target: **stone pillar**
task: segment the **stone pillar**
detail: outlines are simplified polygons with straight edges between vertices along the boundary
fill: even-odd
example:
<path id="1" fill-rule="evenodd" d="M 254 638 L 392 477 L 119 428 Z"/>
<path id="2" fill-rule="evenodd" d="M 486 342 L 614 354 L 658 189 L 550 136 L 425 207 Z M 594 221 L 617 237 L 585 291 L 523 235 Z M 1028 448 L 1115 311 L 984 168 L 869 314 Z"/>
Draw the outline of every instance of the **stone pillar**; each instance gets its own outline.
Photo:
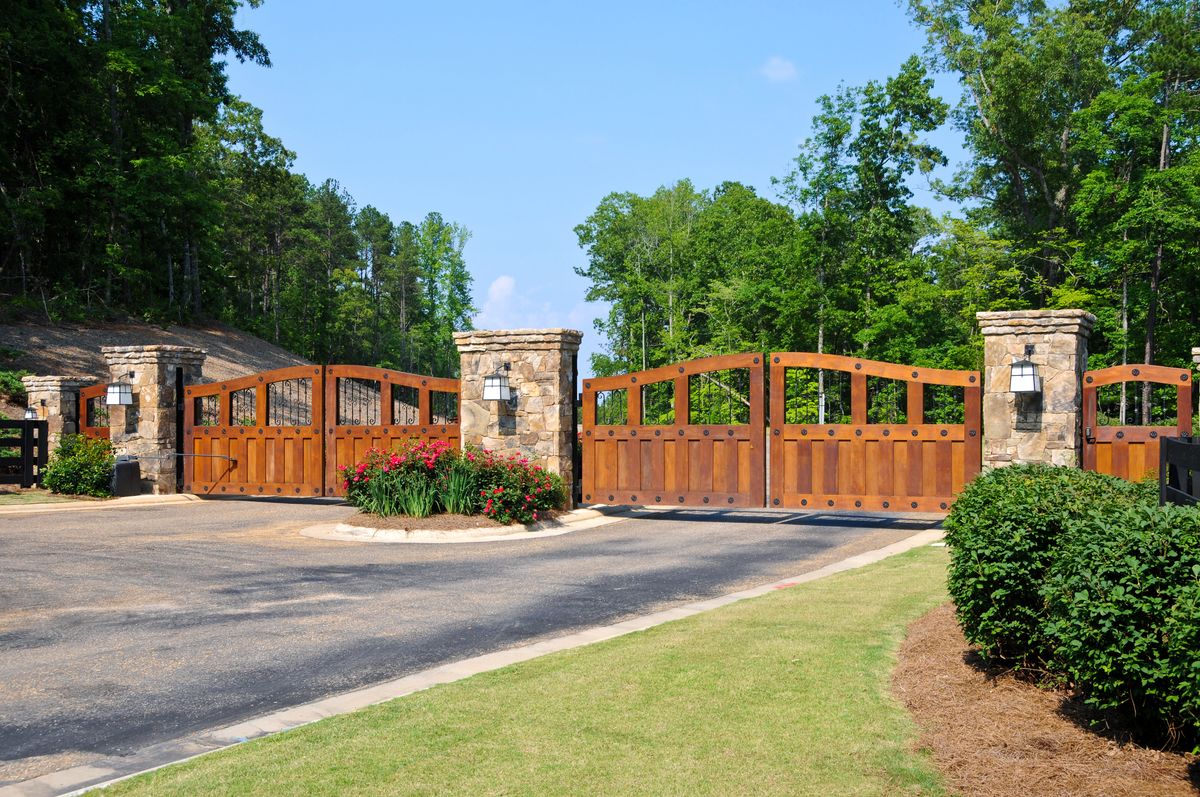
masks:
<path id="1" fill-rule="evenodd" d="M 63 434 L 73 434 L 79 431 L 77 392 L 82 388 L 100 381 L 94 378 L 59 376 L 26 376 L 22 378 L 28 399 L 28 406 L 38 410 L 40 418 L 48 421 L 48 441 L 51 453 L 57 447 Z"/>
<path id="2" fill-rule="evenodd" d="M 462 442 L 506 454 L 519 453 L 562 477 L 571 497 L 573 484 L 573 455 L 576 431 L 572 424 L 576 385 L 572 366 L 582 338 L 580 330 L 552 329 L 497 331 L 485 330 L 455 333 L 454 339 L 460 353 L 461 369 L 460 405 Z M 510 363 L 510 385 L 517 394 L 515 411 L 501 402 L 482 400 L 483 377 L 502 371 L 505 363 Z"/>
<path id="3" fill-rule="evenodd" d="M 118 453 L 138 456 L 143 491 L 158 494 L 174 493 L 176 489 L 176 465 L 177 437 L 176 406 L 181 397 L 176 395 L 177 372 L 182 372 L 182 380 L 185 384 L 199 381 L 206 353 L 198 348 L 168 345 L 102 347 L 101 352 L 110 368 L 110 382 L 129 382 L 132 386 L 134 404 L 128 407 L 110 406 L 110 439 Z"/>
<path id="4" fill-rule="evenodd" d="M 982 312 L 975 314 L 984 337 L 983 466 L 987 469 L 1011 464 L 1040 463 L 1077 467 L 1081 464 L 1082 444 L 1082 376 L 1087 367 L 1087 342 L 1096 317 L 1082 310 L 1057 310 Z M 1041 394 L 1018 395 L 1010 392 L 1011 362 L 1025 358 L 1036 364 L 1043 381 Z M 1033 353 L 1025 357 L 1027 345 L 1033 345 Z"/>
<path id="5" fill-rule="evenodd" d="M 1192 348 L 1192 357 L 1193 361 L 1196 365 L 1197 369 L 1200 370 L 1200 347 Z"/>

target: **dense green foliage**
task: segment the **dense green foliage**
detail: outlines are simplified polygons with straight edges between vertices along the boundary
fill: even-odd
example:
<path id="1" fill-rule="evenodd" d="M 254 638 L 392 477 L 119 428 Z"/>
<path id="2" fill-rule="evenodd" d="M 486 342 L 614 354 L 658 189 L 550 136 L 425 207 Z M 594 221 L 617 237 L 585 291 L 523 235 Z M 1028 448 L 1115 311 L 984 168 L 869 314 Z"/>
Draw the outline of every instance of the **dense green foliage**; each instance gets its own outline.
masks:
<path id="1" fill-rule="evenodd" d="M 1068 526 L 1091 512 L 1144 499 L 1149 489 L 1117 478 L 1071 468 L 1030 465 L 996 469 L 972 481 L 957 498 L 945 522 L 946 538 L 953 554 L 947 582 L 968 641 L 980 647 L 987 656 L 1040 665 L 1050 654 L 1043 633 L 1046 613 L 1042 590 L 1049 569 L 1058 556 Z"/>
<path id="2" fill-rule="evenodd" d="M 612 309 L 597 325 L 609 348 L 593 365 L 601 375 L 645 368 L 706 354 L 773 350 L 821 351 L 930 366 L 979 367 L 981 356 L 973 313 L 982 310 L 1077 307 L 1098 315 L 1091 346 L 1093 367 L 1133 361 L 1185 365 L 1200 322 L 1200 257 L 1200 4 L 1196 0 L 1072 1 L 1060 4 L 1021 0 L 982 4 L 956 0 L 910 0 L 911 17 L 929 34 L 926 59 L 909 59 L 892 78 L 823 96 L 791 171 L 775 182 L 778 202 L 761 197 L 751 188 L 730 182 L 704 192 L 685 179 L 650 196 L 611 193 L 576 231 L 589 263 L 578 271 L 590 281 L 590 298 L 608 301 Z M 927 136 L 949 119 L 962 134 L 969 158 L 951 181 L 932 180 L 932 170 L 946 160 Z M 910 186 L 924 176 L 959 209 L 939 219 L 915 203 Z M 957 76 L 965 92 L 954 110 L 932 95 L 929 68 Z M 1134 400 L 1133 413 L 1152 405 L 1148 389 Z"/>
<path id="3" fill-rule="evenodd" d="M 1021 466 L 995 470 L 973 481 L 959 497 L 946 523 L 951 562 L 948 584 L 966 637 L 991 658 L 1042 671 L 1073 685 L 1088 705 L 1156 742 L 1189 745 L 1200 744 L 1200 650 L 1196 646 L 1200 617 L 1200 507 L 1158 506 L 1151 484 L 1133 485 L 1117 479 L 1067 468 Z"/>
<path id="4" fill-rule="evenodd" d="M 44 475 L 43 486 L 55 493 L 104 497 L 111 495 L 111 483 L 115 462 L 113 446 L 107 440 L 90 438 L 80 435 L 65 435 L 50 459 Z"/>
<path id="5" fill-rule="evenodd" d="M 267 64 L 268 52 L 254 33 L 236 28 L 234 17 L 243 0 L 17 3 L 0 15 L 0 69 L 6 77 L 0 96 L 0 302 L 8 314 L 38 314 L 51 320 L 130 315 L 157 322 L 218 318 L 260 335 L 312 360 L 375 364 L 449 376 L 458 369 L 450 332 L 467 327 L 471 313 L 469 277 L 462 254 L 469 232 L 432 212 L 418 222 L 394 222 L 370 205 L 360 209 L 334 180 L 315 183 L 292 171 L 294 155 L 263 130 L 261 111 L 227 93 L 224 57 Z"/>
<path id="6" fill-rule="evenodd" d="M 566 492 L 561 478 L 516 455 L 505 457 L 490 451 L 471 448 L 462 451 L 451 449 L 445 441 L 413 440 L 387 451 L 371 448 L 356 465 L 341 467 L 348 502 L 366 512 L 384 517 L 399 515 L 421 518 L 441 511 L 467 515 L 482 514 L 504 524 L 536 522 L 540 513 L 563 507 Z"/>

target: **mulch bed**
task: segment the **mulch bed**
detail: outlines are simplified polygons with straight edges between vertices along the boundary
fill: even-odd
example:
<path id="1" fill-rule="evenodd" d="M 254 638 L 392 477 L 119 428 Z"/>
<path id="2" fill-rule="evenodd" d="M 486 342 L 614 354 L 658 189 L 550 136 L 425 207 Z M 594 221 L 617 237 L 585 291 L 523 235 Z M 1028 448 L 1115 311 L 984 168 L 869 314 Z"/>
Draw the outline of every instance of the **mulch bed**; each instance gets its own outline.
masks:
<path id="1" fill-rule="evenodd" d="M 502 524 L 482 515 L 438 514 L 423 518 L 416 518 L 400 515 L 386 517 L 360 512 L 344 521 L 349 525 L 369 528 L 410 531 L 417 530 L 453 531 L 492 528 L 503 528 Z M 539 512 L 539 521 L 552 521 L 566 513 L 557 509 L 547 512 Z"/>
<path id="2" fill-rule="evenodd" d="M 922 732 L 919 745 L 930 750 L 950 792 L 975 797 L 1122 797 L 1196 797 L 1200 792 L 1200 762 L 1193 756 L 1149 749 L 1107 737 L 1087 727 L 1085 711 L 1067 693 L 1040 688 L 1003 671 L 989 670 L 968 645 L 956 623 L 952 604 L 945 604 L 914 623 L 899 653 L 899 663 L 893 677 L 893 692 L 911 712 Z"/>

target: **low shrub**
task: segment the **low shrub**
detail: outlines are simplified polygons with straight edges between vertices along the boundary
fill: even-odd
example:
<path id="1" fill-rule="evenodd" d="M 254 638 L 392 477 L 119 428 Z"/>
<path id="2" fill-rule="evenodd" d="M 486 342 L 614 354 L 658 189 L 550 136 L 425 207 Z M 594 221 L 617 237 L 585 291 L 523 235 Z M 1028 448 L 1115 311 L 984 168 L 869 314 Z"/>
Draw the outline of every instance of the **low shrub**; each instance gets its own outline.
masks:
<path id="1" fill-rule="evenodd" d="M 566 496 L 562 479 L 518 456 L 504 457 L 486 450 L 470 449 L 464 452 L 453 450 L 443 441 L 421 441 L 413 440 L 390 451 L 370 449 L 355 466 L 341 468 L 348 501 L 366 512 L 382 516 L 403 515 L 422 517 L 441 511 L 463 514 L 483 514 L 505 524 L 534 522 L 547 511 L 562 506 Z"/>
<path id="2" fill-rule="evenodd" d="M 548 511 L 562 506 L 565 500 L 565 488 L 560 477 L 529 463 L 527 459 L 515 455 L 504 457 L 489 451 L 469 451 L 467 457 L 479 471 L 479 496 L 483 503 L 483 514 L 501 523 L 534 523 Z"/>
<path id="3" fill-rule="evenodd" d="M 58 447 L 52 455 L 46 469 L 43 481 L 45 487 L 55 493 L 104 497 L 111 496 L 111 483 L 115 462 L 113 446 L 107 440 L 90 438 L 80 435 L 67 435 L 62 438 Z"/>
<path id="4" fill-rule="evenodd" d="M 1002 659 L 1019 666 L 1042 667 L 1050 651 L 1043 629 L 1046 617 L 1042 586 L 1067 528 L 1096 507 L 1145 503 L 1150 495 L 1148 488 L 1107 476 L 1069 468 L 1040 465 L 1021 465 L 996 469 L 975 479 L 958 497 L 944 524 L 952 558 L 947 581 L 965 636 L 989 658 Z"/>
<path id="5" fill-rule="evenodd" d="M 1200 674 L 1198 588 L 1200 581 L 1200 510 L 1189 507 L 1146 505 L 1096 505 L 1075 525 L 1055 557 L 1044 590 L 1047 618 L 1043 631 L 1052 648 L 1052 664 L 1075 684 L 1088 705 L 1097 710 L 1121 715 L 1143 735 L 1171 743 L 1196 736 Z"/>

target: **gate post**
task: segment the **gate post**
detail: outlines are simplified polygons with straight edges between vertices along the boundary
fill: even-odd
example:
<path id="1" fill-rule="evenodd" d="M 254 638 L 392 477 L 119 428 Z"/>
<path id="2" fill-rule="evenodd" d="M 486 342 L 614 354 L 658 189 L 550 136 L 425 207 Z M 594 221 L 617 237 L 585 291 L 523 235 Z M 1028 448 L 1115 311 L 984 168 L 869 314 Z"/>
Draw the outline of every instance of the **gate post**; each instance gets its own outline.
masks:
<path id="1" fill-rule="evenodd" d="M 576 389 L 574 363 L 583 332 L 567 329 L 555 329 L 481 330 L 454 333 L 454 340 L 460 354 L 460 418 L 462 442 L 506 454 L 520 454 L 562 477 L 567 489 L 569 503 L 573 494 L 573 457 L 577 434 L 573 424 Z M 516 397 L 514 408 L 504 402 L 483 400 L 483 379 L 497 373 L 507 375 Z"/>
<path id="2" fill-rule="evenodd" d="M 48 422 L 48 433 L 47 440 L 50 450 L 55 450 L 63 434 L 79 433 L 78 403 L 77 396 L 80 389 L 95 382 L 94 378 L 59 376 L 26 376 L 22 378 L 28 400 L 28 406 L 37 409 L 40 419 Z"/>
<path id="3" fill-rule="evenodd" d="M 134 398 L 132 406 L 110 406 L 110 440 L 118 453 L 138 456 L 143 490 L 159 494 L 176 493 L 177 420 L 176 407 L 182 396 L 177 395 L 177 372 L 182 369 L 183 383 L 199 382 L 206 352 L 195 347 L 167 345 L 144 346 L 108 346 L 100 348 L 110 371 L 110 381 L 131 384 Z"/>
<path id="4" fill-rule="evenodd" d="M 1041 463 L 1077 467 L 1081 465 L 1082 443 L 1082 378 L 1087 366 L 1087 344 L 1096 317 L 1082 310 L 1055 310 L 980 312 L 975 315 L 984 338 L 983 465 L 985 470 L 1011 464 Z M 1042 379 L 1042 393 L 1018 395 L 1010 392 L 1011 363 L 1025 358 L 1035 364 Z M 1032 353 L 1026 354 L 1028 346 L 1033 346 Z"/>

